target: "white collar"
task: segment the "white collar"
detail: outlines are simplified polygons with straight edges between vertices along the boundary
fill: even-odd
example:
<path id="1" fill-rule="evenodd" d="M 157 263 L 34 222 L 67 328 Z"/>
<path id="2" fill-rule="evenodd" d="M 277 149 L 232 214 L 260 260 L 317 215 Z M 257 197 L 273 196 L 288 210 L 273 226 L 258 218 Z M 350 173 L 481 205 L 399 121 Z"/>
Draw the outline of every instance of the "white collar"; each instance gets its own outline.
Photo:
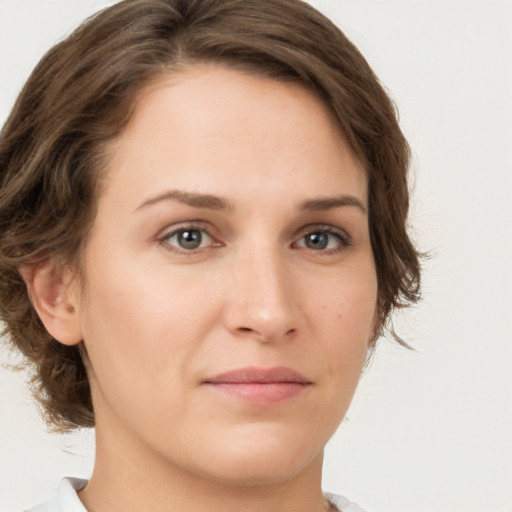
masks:
<path id="1" fill-rule="evenodd" d="M 77 492 L 85 487 L 87 480 L 69 477 L 62 479 L 55 495 L 49 500 L 31 509 L 25 512 L 87 512 L 87 511 L 79 498 Z"/>
<path id="2" fill-rule="evenodd" d="M 25 512 L 88 512 L 80 500 L 77 493 L 87 485 L 87 480 L 76 478 L 68 477 L 62 479 L 55 495 L 49 500 L 42 504 L 30 509 Z M 324 493 L 325 498 L 337 506 L 341 512 L 366 512 L 356 504 L 351 502 L 342 496 L 329 493 Z"/>

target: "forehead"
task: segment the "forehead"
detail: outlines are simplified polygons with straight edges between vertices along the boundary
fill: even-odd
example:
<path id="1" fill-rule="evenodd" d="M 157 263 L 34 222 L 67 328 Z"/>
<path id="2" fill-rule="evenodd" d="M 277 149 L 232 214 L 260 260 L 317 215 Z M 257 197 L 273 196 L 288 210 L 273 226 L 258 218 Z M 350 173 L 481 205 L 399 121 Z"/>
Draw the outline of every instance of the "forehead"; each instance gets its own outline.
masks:
<path id="1" fill-rule="evenodd" d="M 277 187 L 277 180 L 283 185 L 300 182 L 307 188 L 308 183 L 322 182 L 326 191 L 338 187 L 343 174 L 344 186 L 357 189 L 365 195 L 366 177 L 363 167 L 349 147 L 328 107 L 302 85 L 280 82 L 256 75 L 209 64 L 193 66 L 181 72 L 162 76 L 146 87 L 139 96 L 132 120 L 112 147 L 108 169 L 109 181 L 137 184 L 137 193 L 149 193 L 164 185 L 164 181 L 186 181 L 187 188 L 193 191 L 207 191 L 223 195 L 232 188 L 234 194 L 239 183 L 233 180 L 236 175 L 248 186 L 258 186 L 264 194 L 265 184 Z"/>

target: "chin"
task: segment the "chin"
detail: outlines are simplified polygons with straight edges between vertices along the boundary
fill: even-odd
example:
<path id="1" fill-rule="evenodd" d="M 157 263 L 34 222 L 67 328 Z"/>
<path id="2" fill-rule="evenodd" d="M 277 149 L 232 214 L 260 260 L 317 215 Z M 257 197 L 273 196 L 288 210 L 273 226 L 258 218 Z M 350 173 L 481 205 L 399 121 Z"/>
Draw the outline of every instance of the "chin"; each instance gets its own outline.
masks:
<path id="1" fill-rule="evenodd" d="M 250 487 L 279 485 L 295 479 L 300 475 L 308 470 L 313 461 L 306 460 L 302 461 L 276 460 L 275 454 L 274 456 L 263 461 L 259 460 L 255 462 L 254 458 L 223 463 L 217 464 L 213 472 L 208 472 L 204 475 L 210 479 L 228 485 L 236 487 Z M 321 453 L 318 459 L 322 460 Z"/>
<path id="2" fill-rule="evenodd" d="M 223 483 L 247 487 L 280 484 L 298 477 L 302 473 L 316 467 L 321 472 L 324 444 L 312 443 L 312 439 L 306 439 L 302 442 L 297 442 L 297 437 L 287 432 L 286 436 L 271 435 L 268 431 L 265 436 L 261 433 L 247 438 L 242 438 L 234 436 L 226 443 L 216 443 L 214 450 L 210 450 L 206 460 L 213 461 L 213 467 L 205 468 L 210 477 Z"/>

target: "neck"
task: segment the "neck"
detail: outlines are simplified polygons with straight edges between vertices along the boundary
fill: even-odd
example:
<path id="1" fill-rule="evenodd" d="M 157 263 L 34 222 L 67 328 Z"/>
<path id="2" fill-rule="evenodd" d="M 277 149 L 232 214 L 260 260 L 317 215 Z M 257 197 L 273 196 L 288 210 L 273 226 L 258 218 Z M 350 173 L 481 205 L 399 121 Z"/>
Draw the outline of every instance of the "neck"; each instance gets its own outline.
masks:
<path id="1" fill-rule="evenodd" d="M 99 512 L 117 512 L 129 510 L 135 512 L 151 510 L 157 512 L 258 512 L 324 512 L 328 509 L 321 491 L 322 453 L 317 457 L 300 473 L 279 481 L 221 481 L 210 476 L 195 473 L 171 463 L 149 449 L 123 437 L 106 435 L 97 427 L 96 438 L 96 459 L 94 472 L 88 485 L 78 495 L 88 510 Z"/>

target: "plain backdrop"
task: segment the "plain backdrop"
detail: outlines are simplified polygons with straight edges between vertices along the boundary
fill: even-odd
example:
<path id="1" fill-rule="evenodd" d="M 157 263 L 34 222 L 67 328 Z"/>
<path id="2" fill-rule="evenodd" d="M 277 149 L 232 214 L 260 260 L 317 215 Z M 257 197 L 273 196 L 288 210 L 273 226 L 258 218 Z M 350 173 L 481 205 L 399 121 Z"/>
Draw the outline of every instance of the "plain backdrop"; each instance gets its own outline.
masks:
<path id="1" fill-rule="evenodd" d="M 397 319 L 397 329 L 417 350 L 408 351 L 387 340 L 382 340 L 372 365 L 363 378 L 347 419 L 327 447 L 324 484 L 326 490 L 343 493 L 372 512 L 512 512 L 512 199 L 512 0 L 316 0 L 311 3 L 332 18 L 363 52 L 400 108 L 402 126 L 414 150 L 412 231 L 421 248 L 432 253 L 425 265 L 423 304 Z M 0 368 L 0 511 L 9 512 L 23 509 L 53 493 L 60 478 L 65 475 L 89 476 L 93 463 L 93 433 L 83 432 L 64 437 L 48 434 L 24 385 L 25 377 Z M 88 15 L 108 3 L 95 0 L 0 0 L 0 123 L 4 121 L 23 82 L 44 52 Z M 3 347 L 1 361 L 9 360 Z"/>

